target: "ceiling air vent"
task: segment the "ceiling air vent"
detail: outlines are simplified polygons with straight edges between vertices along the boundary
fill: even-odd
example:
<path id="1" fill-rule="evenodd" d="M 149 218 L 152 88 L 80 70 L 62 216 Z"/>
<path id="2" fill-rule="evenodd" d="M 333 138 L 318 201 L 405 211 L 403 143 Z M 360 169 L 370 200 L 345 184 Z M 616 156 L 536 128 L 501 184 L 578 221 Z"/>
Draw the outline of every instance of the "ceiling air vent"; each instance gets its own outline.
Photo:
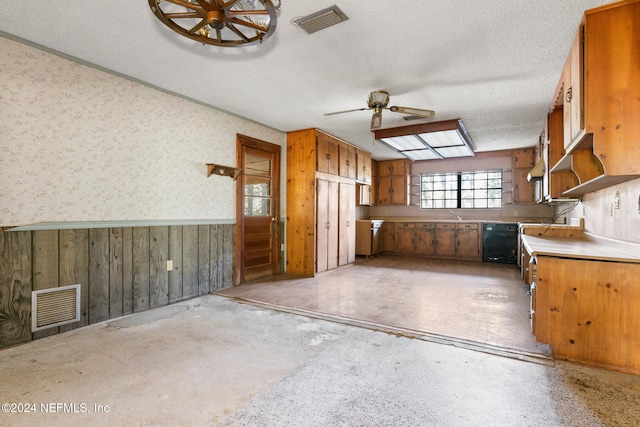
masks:
<path id="1" fill-rule="evenodd" d="M 301 18 L 293 19 L 295 24 L 309 34 L 311 34 L 349 19 L 336 5 L 332 6 Z"/>
<path id="2" fill-rule="evenodd" d="M 80 319 L 80 300 L 81 284 L 51 288 L 43 290 L 32 291 L 32 332 L 79 321 Z"/>

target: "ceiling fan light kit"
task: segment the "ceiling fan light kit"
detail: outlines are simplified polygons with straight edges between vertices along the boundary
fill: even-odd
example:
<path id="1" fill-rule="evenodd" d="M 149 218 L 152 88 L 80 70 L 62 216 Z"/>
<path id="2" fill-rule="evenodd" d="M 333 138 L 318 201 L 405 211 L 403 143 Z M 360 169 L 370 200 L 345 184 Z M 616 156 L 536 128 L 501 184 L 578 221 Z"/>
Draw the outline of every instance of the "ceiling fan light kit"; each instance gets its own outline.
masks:
<path id="1" fill-rule="evenodd" d="M 280 0 L 232 0 L 228 1 L 220 0 L 148 0 L 149 6 L 156 17 L 164 24 L 177 33 L 196 41 L 206 44 L 228 47 L 246 46 L 262 42 L 270 37 L 276 29 L 277 13 L 280 7 Z"/>

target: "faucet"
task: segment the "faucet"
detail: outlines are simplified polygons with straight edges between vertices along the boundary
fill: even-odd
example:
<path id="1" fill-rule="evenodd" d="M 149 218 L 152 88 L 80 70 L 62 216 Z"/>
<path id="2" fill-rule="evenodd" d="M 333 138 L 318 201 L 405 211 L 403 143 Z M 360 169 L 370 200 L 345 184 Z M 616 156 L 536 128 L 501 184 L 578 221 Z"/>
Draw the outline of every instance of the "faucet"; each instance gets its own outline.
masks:
<path id="1" fill-rule="evenodd" d="M 462 221 L 462 217 L 454 212 L 450 210 L 449 212 L 453 214 L 455 217 L 456 215 L 456 217 L 458 221 Z"/>

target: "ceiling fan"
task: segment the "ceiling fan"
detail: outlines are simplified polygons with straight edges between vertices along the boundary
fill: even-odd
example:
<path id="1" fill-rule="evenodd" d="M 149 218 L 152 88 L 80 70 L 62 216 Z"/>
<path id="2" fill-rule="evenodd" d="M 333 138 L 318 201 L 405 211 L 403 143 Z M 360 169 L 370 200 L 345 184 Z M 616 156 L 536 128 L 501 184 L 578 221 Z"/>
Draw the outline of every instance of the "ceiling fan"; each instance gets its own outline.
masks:
<path id="1" fill-rule="evenodd" d="M 323 114 L 324 116 L 328 116 L 340 114 L 357 111 L 370 110 L 374 110 L 371 122 L 371 130 L 381 128 L 382 122 L 382 110 L 386 109 L 391 111 L 423 118 L 430 118 L 434 116 L 435 112 L 431 110 L 413 108 L 396 106 L 387 107 L 389 100 L 389 93 L 386 91 L 378 90 L 370 93 L 368 99 L 368 107 L 341 111 Z"/>

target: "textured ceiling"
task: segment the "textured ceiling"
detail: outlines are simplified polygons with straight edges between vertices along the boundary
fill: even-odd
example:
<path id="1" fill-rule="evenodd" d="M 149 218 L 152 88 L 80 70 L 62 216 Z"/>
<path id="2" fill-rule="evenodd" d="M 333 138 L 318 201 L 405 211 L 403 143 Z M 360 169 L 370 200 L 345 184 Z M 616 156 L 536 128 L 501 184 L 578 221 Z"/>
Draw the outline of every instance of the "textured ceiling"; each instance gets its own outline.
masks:
<path id="1" fill-rule="evenodd" d="M 465 0 L 401 0 L 394 2 L 379 0 L 337 0 L 329 2 L 282 0 L 276 32 L 260 46 L 229 48 L 205 45 L 183 37 L 163 25 L 151 12 L 147 0 L 66 0 L 18 2 L 0 0 L 0 35 L 21 39 L 76 59 L 284 131 L 316 127 L 372 152 L 375 159 L 397 158 L 399 154 L 374 141 L 369 128 L 371 111 L 363 111 L 327 117 L 323 113 L 365 107 L 370 90 L 388 90 L 392 105 L 436 110 L 436 117 L 427 121 L 462 118 L 479 152 L 534 145 L 544 125 L 545 115 L 583 11 L 611 1 L 593 0 L 486 0 L 482 2 Z M 345 22 L 309 35 L 291 23 L 295 19 L 335 4 L 350 18 Z M 383 112 L 383 128 L 418 123 L 405 121 L 399 113 Z"/>

